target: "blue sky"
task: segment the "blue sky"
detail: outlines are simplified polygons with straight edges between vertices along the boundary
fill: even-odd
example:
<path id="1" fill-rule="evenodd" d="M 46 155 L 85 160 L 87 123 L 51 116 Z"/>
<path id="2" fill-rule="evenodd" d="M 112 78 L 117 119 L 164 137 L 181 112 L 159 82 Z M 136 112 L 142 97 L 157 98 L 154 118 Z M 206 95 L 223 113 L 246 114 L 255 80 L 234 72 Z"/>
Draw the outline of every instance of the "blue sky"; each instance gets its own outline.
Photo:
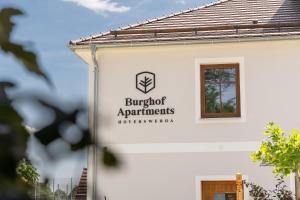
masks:
<path id="1" fill-rule="evenodd" d="M 35 76 L 29 74 L 22 69 L 19 64 L 9 56 L 0 53 L 0 80 L 13 80 L 18 82 L 19 87 L 19 91 L 25 92 L 30 91 L 47 93 L 56 96 L 65 101 L 82 102 L 86 104 L 87 100 L 88 85 L 88 66 L 71 52 L 67 47 L 69 40 L 78 38 L 132 24 L 164 15 L 209 3 L 207 0 L 0 0 L 0 8 L 7 6 L 13 6 L 22 9 L 26 15 L 22 17 L 16 17 L 14 21 L 18 24 L 13 38 L 14 40 L 26 45 L 28 49 L 34 50 L 38 53 L 40 62 L 43 68 L 48 74 L 54 83 L 55 89 L 51 90 L 44 82 Z M 32 124 L 40 118 L 39 113 L 32 113 L 31 108 L 22 104 L 19 107 L 26 118 L 28 124 Z M 61 167 L 66 167 L 67 165 Z"/>

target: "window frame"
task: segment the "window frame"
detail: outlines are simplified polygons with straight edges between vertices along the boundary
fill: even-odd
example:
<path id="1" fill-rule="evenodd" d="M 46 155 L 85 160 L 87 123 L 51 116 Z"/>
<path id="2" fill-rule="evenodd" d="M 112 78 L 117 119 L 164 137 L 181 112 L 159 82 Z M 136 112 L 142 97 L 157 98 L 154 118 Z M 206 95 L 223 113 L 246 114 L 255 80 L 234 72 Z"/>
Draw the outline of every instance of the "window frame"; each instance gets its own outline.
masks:
<path id="1" fill-rule="evenodd" d="M 240 64 L 238 63 L 226 63 L 222 64 L 201 64 L 200 67 L 200 96 L 201 106 L 200 104 L 201 109 L 200 114 L 201 112 L 201 118 L 240 118 L 241 116 L 241 101 L 240 80 Z M 236 89 L 236 112 L 232 113 L 225 112 L 215 113 L 206 113 L 205 110 L 205 104 L 206 100 L 205 97 L 205 70 L 208 69 L 212 69 L 210 68 L 221 69 L 230 69 L 234 68 L 236 72 L 236 85 L 235 83 Z"/>

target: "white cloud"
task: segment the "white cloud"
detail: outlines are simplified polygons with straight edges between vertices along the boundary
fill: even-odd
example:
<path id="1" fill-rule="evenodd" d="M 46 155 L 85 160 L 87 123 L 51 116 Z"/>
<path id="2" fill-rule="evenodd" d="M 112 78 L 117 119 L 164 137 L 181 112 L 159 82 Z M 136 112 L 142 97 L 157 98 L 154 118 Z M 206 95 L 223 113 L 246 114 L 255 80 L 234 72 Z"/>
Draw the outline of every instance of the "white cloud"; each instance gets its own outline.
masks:
<path id="1" fill-rule="evenodd" d="M 184 0 L 177 0 L 174 2 L 181 4 L 186 4 L 186 1 Z"/>
<path id="2" fill-rule="evenodd" d="M 118 3 L 111 0 L 64 0 L 62 1 L 76 3 L 77 5 L 82 6 L 99 13 L 100 12 L 115 12 L 120 13 L 128 11 L 131 8 L 126 6 L 121 5 Z"/>

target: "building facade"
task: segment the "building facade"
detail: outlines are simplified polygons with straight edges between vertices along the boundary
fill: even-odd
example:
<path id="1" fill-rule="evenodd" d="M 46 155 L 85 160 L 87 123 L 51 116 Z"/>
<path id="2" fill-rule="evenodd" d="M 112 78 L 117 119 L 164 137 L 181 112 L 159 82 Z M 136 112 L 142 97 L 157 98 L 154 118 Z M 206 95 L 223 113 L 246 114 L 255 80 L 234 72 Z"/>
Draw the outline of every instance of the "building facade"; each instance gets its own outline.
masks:
<path id="1" fill-rule="evenodd" d="M 89 85 L 90 125 L 95 137 L 118 154 L 123 161 L 123 166 L 120 170 L 111 172 L 104 169 L 98 164 L 99 160 L 97 153 L 91 150 L 89 155 L 88 176 L 90 199 L 95 199 L 96 193 L 108 200 L 151 200 L 180 199 L 206 200 L 231 199 L 230 195 L 236 192 L 232 186 L 235 173 L 242 172 L 244 179 L 269 188 L 275 183 L 271 167 L 262 167 L 251 162 L 249 155 L 258 148 L 263 137 L 262 133 L 267 122 L 274 121 L 288 130 L 299 126 L 300 114 L 297 110 L 300 97 L 298 90 L 300 39 L 300 2 L 292 0 L 264 0 L 260 1 L 226 0 L 121 29 L 70 42 L 71 49 L 89 64 Z M 286 180 L 292 191 L 294 182 L 292 177 Z M 250 199 L 246 190 L 244 200 Z"/>

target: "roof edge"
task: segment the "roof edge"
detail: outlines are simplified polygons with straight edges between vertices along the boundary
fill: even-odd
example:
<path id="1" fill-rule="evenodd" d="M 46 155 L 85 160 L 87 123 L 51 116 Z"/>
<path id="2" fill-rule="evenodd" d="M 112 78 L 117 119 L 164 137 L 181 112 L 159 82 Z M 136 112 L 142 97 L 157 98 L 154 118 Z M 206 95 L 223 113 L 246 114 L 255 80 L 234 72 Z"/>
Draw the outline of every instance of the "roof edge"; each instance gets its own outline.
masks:
<path id="1" fill-rule="evenodd" d="M 256 41 L 260 42 L 265 41 L 269 41 L 290 40 L 300 40 L 300 31 L 296 34 L 272 35 L 257 36 L 239 37 L 214 38 L 198 39 L 175 40 L 166 41 L 146 42 L 132 42 L 108 44 L 95 44 L 97 48 L 105 48 L 126 47 L 131 47 L 148 46 L 169 45 L 180 45 L 201 44 L 211 44 L 226 43 L 230 43 L 251 42 Z M 90 48 L 90 44 L 86 44 L 82 45 L 69 45 L 70 50 L 81 49 L 85 49 Z"/>

